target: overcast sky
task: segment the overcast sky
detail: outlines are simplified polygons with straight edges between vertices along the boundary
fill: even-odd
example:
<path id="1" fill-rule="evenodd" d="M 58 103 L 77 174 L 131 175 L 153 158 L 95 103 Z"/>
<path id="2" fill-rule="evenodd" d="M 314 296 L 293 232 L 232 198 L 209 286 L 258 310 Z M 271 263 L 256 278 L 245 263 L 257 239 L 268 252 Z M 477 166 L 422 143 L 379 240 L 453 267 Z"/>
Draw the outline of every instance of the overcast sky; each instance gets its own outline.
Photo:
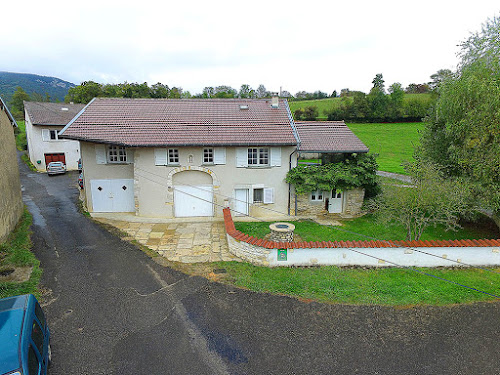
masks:
<path id="1" fill-rule="evenodd" d="M 237 89 L 246 82 L 254 88 L 263 83 L 269 91 L 287 90 L 294 94 L 299 90 L 332 92 L 344 88 L 368 92 L 375 74 L 382 73 L 387 86 L 398 81 L 405 87 L 409 84 L 429 82 L 430 75 L 443 68 L 456 69 L 458 44 L 474 32 L 479 31 L 486 19 L 500 14 L 500 1 L 479 0 L 466 2 L 436 0 L 404 1 L 351 1 L 341 0 L 319 1 L 219 1 L 195 0 L 183 1 L 119 0 L 51 1 L 29 0 L 2 2 L 0 70 L 53 76 L 78 84 L 88 79 L 103 83 L 137 82 L 162 83 L 198 93 L 206 86 L 228 85 Z"/>

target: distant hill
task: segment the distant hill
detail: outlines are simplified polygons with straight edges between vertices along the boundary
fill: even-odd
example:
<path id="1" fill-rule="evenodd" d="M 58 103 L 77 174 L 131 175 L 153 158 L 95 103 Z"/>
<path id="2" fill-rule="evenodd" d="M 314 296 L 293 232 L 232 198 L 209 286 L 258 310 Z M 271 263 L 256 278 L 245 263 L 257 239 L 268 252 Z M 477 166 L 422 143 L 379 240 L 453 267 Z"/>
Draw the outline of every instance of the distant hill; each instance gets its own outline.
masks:
<path id="1" fill-rule="evenodd" d="M 9 103 L 16 88 L 18 86 L 22 87 L 30 96 L 34 93 L 38 93 L 44 97 L 47 92 L 53 102 L 57 99 L 62 102 L 67 94 L 69 89 L 70 88 L 75 86 L 75 84 L 65 81 L 55 77 L 42 76 L 33 74 L 15 73 L 0 71 L 0 94 L 5 101 Z"/>

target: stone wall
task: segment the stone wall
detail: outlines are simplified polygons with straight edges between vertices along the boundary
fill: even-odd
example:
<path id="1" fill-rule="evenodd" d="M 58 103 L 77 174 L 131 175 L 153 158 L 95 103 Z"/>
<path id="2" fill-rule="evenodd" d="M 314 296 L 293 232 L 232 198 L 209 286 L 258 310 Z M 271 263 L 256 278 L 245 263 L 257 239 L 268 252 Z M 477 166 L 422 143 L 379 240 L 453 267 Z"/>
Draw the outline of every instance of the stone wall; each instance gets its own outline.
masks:
<path id="1" fill-rule="evenodd" d="M 8 115 L 6 109 L 0 100 L 0 242 L 3 242 L 7 236 L 17 224 L 23 211 L 23 207 L 20 181 L 19 170 L 17 160 L 14 132 L 14 128 Z"/>
<path id="2" fill-rule="evenodd" d="M 326 200 L 329 195 L 329 192 L 323 192 L 323 201 L 310 201 L 310 194 L 297 195 L 297 215 L 308 216 L 316 216 L 329 214 L 326 205 Z M 362 210 L 361 210 L 364 200 L 365 191 L 361 188 L 356 188 L 344 192 L 343 211 L 341 214 L 331 214 L 347 218 L 360 216 Z"/>
<path id="3" fill-rule="evenodd" d="M 230 209 L 223 209 L 229 250 L 233 254 L 246 261 L 256 265 L 271 267 L 310 266 L 328 265 L 343 266 L 392 267 L 459 267 L 482 266 L 500 266 L 500 240 L 410 241 L 315 241 L 305 242 L 275 242 L 253 237 L 236 230 L 231 216 Z"/>

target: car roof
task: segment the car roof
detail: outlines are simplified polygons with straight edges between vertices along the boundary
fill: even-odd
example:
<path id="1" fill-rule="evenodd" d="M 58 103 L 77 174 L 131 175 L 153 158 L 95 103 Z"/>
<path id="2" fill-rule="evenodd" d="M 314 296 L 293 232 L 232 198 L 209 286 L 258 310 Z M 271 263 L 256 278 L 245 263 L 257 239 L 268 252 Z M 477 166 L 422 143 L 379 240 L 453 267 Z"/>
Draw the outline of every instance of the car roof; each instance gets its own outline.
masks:
<path id="1" fill-rule="evenodd" d="M 19 368 L 20 366 L 19 348 L 21 337 L 21 333 L 24 320 L 25 310 L 31 295 L 23 295 L 21 296 L 11 297 L 0 300 L 0 353 L 2 353 L 0 372 L 9 372 Z"/>

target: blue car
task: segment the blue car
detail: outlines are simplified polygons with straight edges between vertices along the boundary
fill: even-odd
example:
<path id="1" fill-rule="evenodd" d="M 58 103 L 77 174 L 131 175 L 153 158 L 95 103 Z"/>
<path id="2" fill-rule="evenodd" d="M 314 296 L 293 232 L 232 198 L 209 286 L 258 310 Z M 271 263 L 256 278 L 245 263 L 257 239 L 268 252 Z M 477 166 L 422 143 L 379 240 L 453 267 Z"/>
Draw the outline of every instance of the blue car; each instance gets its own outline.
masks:
<path id="1" fill-rule="evenodd" d="M 50 361 L 50 347 L 49 343 L 50 335 L 44 314 L 35 296 L 29 294 L 25 295 L 0 299 L 0 374 L 5 375 L 45 375 Z"/>

